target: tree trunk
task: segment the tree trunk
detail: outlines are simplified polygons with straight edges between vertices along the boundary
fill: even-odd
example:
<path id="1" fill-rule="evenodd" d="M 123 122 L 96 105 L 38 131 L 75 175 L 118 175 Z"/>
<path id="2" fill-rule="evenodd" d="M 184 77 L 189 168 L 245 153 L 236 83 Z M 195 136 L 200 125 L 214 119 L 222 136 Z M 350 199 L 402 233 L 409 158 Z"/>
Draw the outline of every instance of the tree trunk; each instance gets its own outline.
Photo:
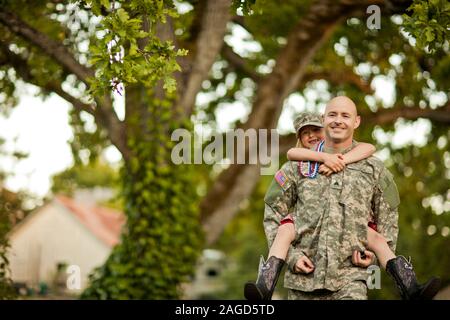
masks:
<path id="1" fill-rule="evenodd" d="M 158 99 L 147 96 L 143 87 L 137 85 L 127 88 L 126 102 L 128 115 L 126 119 L 128 143 L 128 147 L 131 151 L 131 158 L 124 163 L 121 173 L 123 194 L 127 219 L 120 242 L 114 249 L 105 264 L 93 273 L 90 286 L 83 293 L 82 298 L 91 299 L 180 299 L 179 285 L 189 280 L 195 270 L 195 264 L 200 254 L 203 243 L 199 221 L 199 213 L 196 207 L 197 199 L 196 190 L 191 187 L 194 167 L 187 165 L 176 165 L 171 162 L 171 152 L 173 144 L 170 140 L 170 131 L 182 124 L 175 122 L 171 103 L 160 104 Z"/>

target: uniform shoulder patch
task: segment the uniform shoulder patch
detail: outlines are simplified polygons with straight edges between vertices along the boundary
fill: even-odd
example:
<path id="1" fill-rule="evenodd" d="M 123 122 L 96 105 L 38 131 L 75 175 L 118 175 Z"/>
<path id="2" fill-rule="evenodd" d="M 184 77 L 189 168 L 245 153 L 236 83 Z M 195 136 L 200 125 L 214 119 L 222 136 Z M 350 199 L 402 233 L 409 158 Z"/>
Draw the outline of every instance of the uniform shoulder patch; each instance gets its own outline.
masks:
<path id="1" fill-rule="evenodd" d="M 279 185 L 284 189 L 282 190 L 286 190 L 289 184 L 289 180 L 287 176 L 284 172 L 283 170 L 279 170 L 275 175 L 275 179 Z"/>

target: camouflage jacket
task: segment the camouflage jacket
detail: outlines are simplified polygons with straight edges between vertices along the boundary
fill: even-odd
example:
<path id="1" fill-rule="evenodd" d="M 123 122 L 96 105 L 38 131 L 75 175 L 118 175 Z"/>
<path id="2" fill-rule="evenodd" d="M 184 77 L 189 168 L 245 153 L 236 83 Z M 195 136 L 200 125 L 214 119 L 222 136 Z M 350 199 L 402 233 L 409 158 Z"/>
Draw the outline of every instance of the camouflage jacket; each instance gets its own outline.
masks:
<path id="1" fill-rule="evenodd" d="M 338 290 L 350 281 L 367 279 L 368 274 L 365 268 L 354 266 L 351 261 L 352 251 L 357 248 L 361 250 L 367 248 L 367 221 L 374 220 L 377 224 L 378 231 L 386 238 L 391 249 L 395 251 L 398 229 L 398 212 L 399 198 L 397 188 L 391 174 L 379 159 L 372 157 L 347 165 L 344 170 L 329 177 L 319 174 L 313 179 L 302 176 L 299 171 L 299 162 L 287 161 L 276 174 L 265 196 L 264 227 L 270 248 L 276 235 L 280 220 L 289 213 L 293 215 L 296 232 L 296 238 L 290 247 L 287 258 L 288 268 L 286 272 L 284 284 L 287 288 L 309 292 L 318 289 Z M 311 259 L 315 266 L 314 272 L 307 275 L 294 272 L 295 263 L 301 255 L 305 255 Z"/>

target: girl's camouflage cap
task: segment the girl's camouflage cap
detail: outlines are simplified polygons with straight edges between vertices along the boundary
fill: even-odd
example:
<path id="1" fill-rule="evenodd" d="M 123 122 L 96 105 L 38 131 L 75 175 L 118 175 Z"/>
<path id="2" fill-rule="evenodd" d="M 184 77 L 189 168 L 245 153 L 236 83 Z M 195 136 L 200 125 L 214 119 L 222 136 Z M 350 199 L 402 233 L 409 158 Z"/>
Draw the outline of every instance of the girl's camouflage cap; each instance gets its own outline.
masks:
<path id="1" fill-rule="evenodd" d="M 298 136 L 300 129 L 304 127 L 305 126 L 310 125 L 319 127 L 323 127 L 322 120 L 322 118 L 320 114 L 311 112 L 302 112 L 294 121 L 294 126 L 297 136 Z"/>

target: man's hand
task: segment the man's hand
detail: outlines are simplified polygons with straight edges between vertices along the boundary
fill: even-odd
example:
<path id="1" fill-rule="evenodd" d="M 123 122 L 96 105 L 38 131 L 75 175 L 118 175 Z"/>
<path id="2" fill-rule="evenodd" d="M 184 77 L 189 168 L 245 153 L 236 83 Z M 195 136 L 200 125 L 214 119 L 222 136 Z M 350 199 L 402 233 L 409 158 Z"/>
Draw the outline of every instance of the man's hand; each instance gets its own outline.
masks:
<path id="1" fill-rule="evenodd" d="M 357 266 L 365 268 L 369 266 L 373 263 L 375 258 L 375 254 L 373 252 L 366 250 L 365 249 L 363 258 L 361 255 L 361 251 L 355 250 L 352 255 L 352 263 Z"/>
<path id="2" fill-rule="evenodd" d="M 342 171 L 345 167 L 345 163 L 343 160 L 343 155 L 341 154 L 333 154 L 323 153 L 322 155 L 323 159 L 323 163 L 334 172 L 338 172 Z"/>
<path id="3" fill-rule="evenodd" d="M 314 265 L 311 261 L 307 256 L 301 256 L 297 261 L 295 265 L 294 270 L 295 272 L 300 273 L 308 274 L 314 271 Z"/>

